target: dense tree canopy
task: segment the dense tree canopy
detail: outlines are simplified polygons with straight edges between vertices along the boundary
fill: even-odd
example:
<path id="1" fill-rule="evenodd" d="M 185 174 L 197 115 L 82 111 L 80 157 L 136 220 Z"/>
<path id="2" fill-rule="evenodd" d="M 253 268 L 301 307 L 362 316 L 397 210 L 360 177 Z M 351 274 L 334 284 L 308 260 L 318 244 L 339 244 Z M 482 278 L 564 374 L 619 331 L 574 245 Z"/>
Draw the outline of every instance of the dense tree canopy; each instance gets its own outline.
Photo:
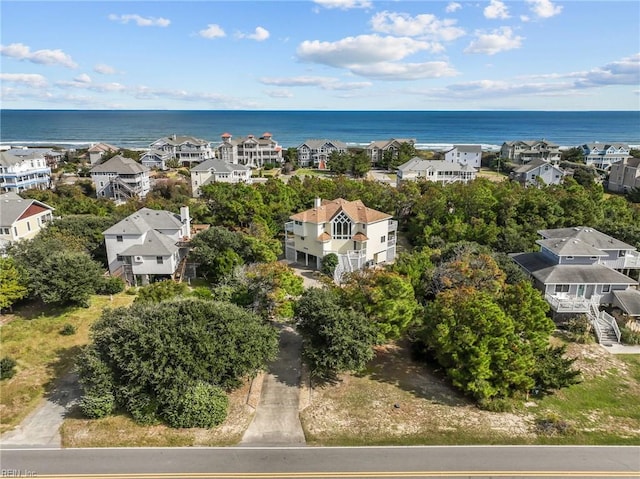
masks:
<path id="1" fill-rule="evenodd" d="M 26 272 L 16 264 L 12 258 L 8 257 L 0 257 L 0 312 L 4 309 L 9 308 L 17 301 L 24 298 L 28 295 L 27 280 Z"/>

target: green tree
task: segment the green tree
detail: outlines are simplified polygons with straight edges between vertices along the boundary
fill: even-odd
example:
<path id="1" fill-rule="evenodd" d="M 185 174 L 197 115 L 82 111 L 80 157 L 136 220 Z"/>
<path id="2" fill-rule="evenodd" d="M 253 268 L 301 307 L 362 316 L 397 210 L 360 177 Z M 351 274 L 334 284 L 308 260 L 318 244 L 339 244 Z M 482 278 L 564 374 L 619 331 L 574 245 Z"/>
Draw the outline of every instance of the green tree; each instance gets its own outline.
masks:
<path id="1" fill-rule="evenodd" d="M 9 257 L 0 257 L 0 311 L 4 309 L 9 308 L 17 301 L 24 298 L 28 295 L 27 281 L 26 272 L 16 264 L 13 258 Z"/>
<path id="2" fill-rule="evenodd" d="M 321 265 L 321 272 L 326 275 L 333 277 L 334 272 L 339 262 L 338 257 L 335 253 L 330 253 L 322 258 Z"/>
<path id="3" fill-rule="evenodd" d="M 254 310 L 266 318 L 276 317 L 283 318 L 293 318 L 295 299 L 304 292 L 303 280 L 286 264 L 275 261 L 267 263 L 259 263 L 249 268 L 246 274 L 248 282 L 247 287 L 247 292 L 253 299 Z"/>
<path id="4" fill-rule="evenodd" d="M 183 298 L 156 303 L 138 303 L 128 308 L 106 309 L 92 328 L 92 342 L 84 351 L 78 363 L 78 370 L 83 391 L 82 405 L 96 416 L 108 415 L 118 407 L 128 411 L 137 422 L 151 423 L 163 420 L 175 427 L 212 427 L 220 423 L 226 413 L 226 401 L 221 398 L 221 390 L 238 387 L 243 380 L 254 375 L 276 356 L 278 335 L 274 328 L 264 324 L 259 317 L 234 305 L 195 298 Z"/>
<path id="5" fill-rule="evenodd" d="M 145 286 L 138 289 L 138 292 L 134 302 L 139 303 L 148 302 L 159 302 L 174 298 L 179 296 L 183 296 L 187 294 L 189 290 L 188 286 L 184 283 L 180 283 L 170 280 L 163 280 Z"/>
<path id="6" fill-rule="evenodd" d="M 364 177 L 371 169 L 371 160 L 364 151 L 362 151 L 351 155 L 351 172 L 355 177 L 360 178 Z"/>
<path id="7" fill-rule="evenodd" d="M 373 349 L 377 339 L 376 326 L 363 315 L 342 303 L 339 293 L 333 289 L 309 288 L 296 303 L 295 314 L 298 321 L 298 327 L 303 339 L 303 357 L 310 367 L 312 375 L 322 380 L 332 380 L 341 372 L 362 370 L 374 354 Z"/>
<path id="8" fill-rule="evenodd" d="M 584 153 L 582 149 L 578 147 L 573 147 L 563 150 L 561 153 L 561 161 L 567 161 L 577 163 L 584 163 Z"/>
<path id="9" fill-rule="evenodd" d="M 329 158 L 327 162 L 327 166 L 330 171 L 337 174 L 341 175 L 346 173 L 351 170 L 352 162 L 349 153 L 344 152 L 332 151 Z"/>
<path id="10" fill-rule="evenodd" d="M 580 371 L 574 368 L 575 358 L 568 358 L 565 356 L 566 350 L 566 344 L 558 347 L 547 347 L 537 358 L 533 378 L 535 382 L 534 391 L 535 395 L 543 395 L 550 394 L 552 391 L 561 389 L 581 382 L 581 375 Z"/>

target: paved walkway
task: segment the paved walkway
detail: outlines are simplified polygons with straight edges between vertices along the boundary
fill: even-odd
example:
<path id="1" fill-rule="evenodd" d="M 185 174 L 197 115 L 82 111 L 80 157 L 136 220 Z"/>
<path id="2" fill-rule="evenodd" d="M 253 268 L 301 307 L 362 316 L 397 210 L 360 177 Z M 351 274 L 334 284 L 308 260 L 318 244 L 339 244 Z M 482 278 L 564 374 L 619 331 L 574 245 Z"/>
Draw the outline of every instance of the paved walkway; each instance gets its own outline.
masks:
<path id="1" fill-rule="evenodd" d="M 613 354 L 640 354 L 640 345 L 635 345 L 609 344 L 600 344 L 604 349 Z"/>
<path id="2" fill-rule="evenodd" d="M 0 438 L 1 447 L 24 446 L 61 448 L 61 438 L 59 429 L 66 415 L 76 402 L 80 394 L 76 375 L 70 374 L 60 380 L 55 388 L 32 413 L 27 416 L 16 428 L 3 434 Z"/>
<path id="3" fill-rule="evenodd" d="M 279 357 L 271 364 L 263 382 L 261 395 L 253 421 L 245 432 L 240 445 L 253 446 L 267 446 L 302 445 L 306 442 L 299 417 L 299 392 L 301 368 L 300 352 L 301 346 L 301 339 L 297 332 L 290 326 L 282 326 L 280 334 L 280 350 Z"/>

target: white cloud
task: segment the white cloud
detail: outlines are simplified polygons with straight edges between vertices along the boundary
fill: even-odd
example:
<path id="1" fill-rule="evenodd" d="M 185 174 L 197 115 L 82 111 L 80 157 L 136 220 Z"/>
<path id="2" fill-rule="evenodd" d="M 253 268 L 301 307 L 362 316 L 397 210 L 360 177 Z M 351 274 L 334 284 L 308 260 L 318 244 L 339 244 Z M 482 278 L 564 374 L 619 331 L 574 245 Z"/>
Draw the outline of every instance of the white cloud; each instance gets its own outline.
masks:
<path id="1" fill-rule="evenodd" d="M 219 25 L 215 24 L 208 24 L 206 29 L 200 30 L 198 33 L 199 36 L 209 39 L 225 37 L 227 35 L 224 31 Z"/>
<path id="2" fill-rule="evenodd" d="M 520 36 L 514 36 L 512 29 L 509 27 L 501 27 L 500 29 L 494 30 L 490 33 L 485 33 L 481 31 L 476 31 L 476 37 L 464 51 L 466 53 L 475 53 L 492 55 L 504 51 L 520 48 L 523 38 Z"/>
<path id="3" fill-rule="evenodd" d="M 74 81 L 81 83 L 91 83 L 92 81 L 91 77 L 87 74 L 85 73 L 83 73 L 74 78 Z"/>
<path id="4" fill-rule="evenodd" d="M 293 98 L 294 95 L 290 91 L 282 89 L 277 89 L 275 90 L 265 90 L 264 93 L 268 96 L 272 98 Z"/>
<path id="5" fill-rule="evenodd" d="M 351 67 L 351 71 L 356 74 L 367 77 L 381 80 L 394 81 L 402 81 L 433 78 L 450 77 L 459 74 L 453 67 L 446 62 L 434 61 L 435 62 L 415 63 L 404 63 L 384 62 L 368 65 L 356 65 Z"/>
<path id="6" fill-rule="evenodd" d="M 0 80 L 3 82 L 7 82 L 17 84 L 26 85 L 30 87 L 43 87 L 47 85 L 45 77 L 39 74 L 31 74 L 9 73 L 0 73 Z"/>
<path id="7" fill-rule="evenodd" d="M 506 19 L 510 17 L 509 15 L 508 8 L 502 1 L 498 0 L 491 0 L 489 5 L 484 8 L 483 12 L 485 17 L 489 19 Z"/>
<path id="8" fill-rule="evenodd" d="M 297 55 L 300 60 L 310 62 L 323 64 L 336 67 L 347 67 L 351 65 L 367 64 L 385 61 L 398 61 L 416 52 L 434 50 L 434 44 L 405 37 L 397 37 L 373 35 L 361 35 L 356 37 L 347 37 L 336 42 L 304 41 L 297 47 Z"/>
<path id="9" fill-rule="evenodd" d="M 591 70 L 586 72 L 576 73 L 571 74 L 573 77 L 577 77 L 576 86 L 583 88 L 590 87 L 613 85 L 636 85 L 640 84 L 640 53 L 636 54 Z"/>
<path id="10" fill-rule="evenodd" d="M 465 30 L 456 26 L 456 20 L 450 19 L 439 20 L 435 15 L 429 14 L 420 14 L 413 17 L 405 13 L 400 13 L 384 11 L 373 16 L 370 23 L 374 31 L 384 33 L 401 36 L 407 36 L 424 37 L 447 41 L 451 41 L 465 35 Z"/>
<path id="11" fill-rule="evenodd" d="M 520 15 L 520 20 L 524 23 L 526 23 L 530 21 L 530 17 L 526 15 Z"/>
<path id="12" fill-rule="evenodd" d="M 549 18 L 557 15 L 562 12 L 563 7 L 555 5 L 549 0 L 526 0 L 530 6 L 530 10 L 535 13 L 537 17 L 542 18 Z"/>
<path id="13" fill-rule="evenodd" d="M 315 3 L 325 8 L 330 9 L 339 9 L 346 10 L 356 8 L 369 8 L 372 6 L 372 2 L 369 0 L 314 0 L 314 4 Z"/>
<path id="14" fill-rule="evenodd" d="M 125 24 L 129 23 L 131 21 L 135 22 L 137 26 L 146 27 L 150 26 L 161 27 L 166 27 L 170 25 L 170 20 L 164 18 L 158 17 L 143 17 L 137 14 L 125 14 L 121 15 L 113 14 L 108 15 L 109 20 L 110 20 Z"/>
<path id="15" fill-rule="evenodd" d="M 268 30 L 260 26 L 257 26 L 253 34 L 246 34 L 239 31 L 236 35 L 237 38 L 245 38 L 250 39 L 261 42 L 269 38 L 270 34 Z"/>
<path id="16" fill-rule="evenodd" d="M 93 70 L 97 73 L 106 75 L 115 74 L 116 72 L 115 68 L 105 64 L 98 64 L 94 66 Z"/>
<path id="17" fill-rule="evenodd" d="M 456 2 L 451 2 L 446 6 L 445 11 L 448 13 L 452 13 L 462 8 L 462 6 L 460 3 Z"/>
<path id="18" fill-rule="evenodd" d="M 262 84 L 286 87 L 318 87 L 327 90 L 353 90 L 366 88 L 372 85 L 370 82 L 343 82 L 334 77 L 312 76 L 299 76 L 295 77 L 264 77 L 259 80 Z"/>
<path id="19" fill-rule="evenodd" d="M 60 65 L 69 68 L 76 68 L 77 64 L 72 60 L 71 56 L 58 49 L 54 50 L 48 49 L 44 49 L 31 52 L 30 47 L 20 43 L 16 43 L 5 46 L 0 44 L 0 55 L 23 61 L 28 61 L 33 63 L 49 65 Z"/>

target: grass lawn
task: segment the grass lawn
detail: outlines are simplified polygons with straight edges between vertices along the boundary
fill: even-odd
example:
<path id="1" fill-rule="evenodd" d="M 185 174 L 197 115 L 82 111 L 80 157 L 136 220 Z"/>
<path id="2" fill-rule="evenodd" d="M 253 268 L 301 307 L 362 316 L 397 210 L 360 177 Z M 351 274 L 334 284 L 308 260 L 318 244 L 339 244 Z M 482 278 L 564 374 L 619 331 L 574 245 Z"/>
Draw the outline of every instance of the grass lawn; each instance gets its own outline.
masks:
<path id="1" fill-rule="evenodd" d="M 327 177 L 331 177 L 332 173 L 327 170 L 320 170 L 308 168 L 299 168 L 292 172 L 292 174 L 298 176 L 303 177 L 307 175 L 312 176 Z"/>
<path id="2" fill-rule="evenodd" d="M 497 182 L 504 181 L 510 178 L 506 174 L 485 168 L 481 168 L 477 175 L 480 178 L 486 178 L 492 181 Z"/>
<path id="3" fill-rule="evenodd" d="M 30 305 L 4 317 L 4 324 L 0 327 L 2 356 L 10 356 L 17 361 L 16 376 L 2 382 L 2 393 L 0 397 L 0 433 L 11 429 L 32 411 L 51 387 L 54 380 L 72 368 L 74 359 L 80 348 L 88 342 L 90 325 L 99 317 L 103 308 L 129 305 L 135 297 L 122 293 L 113 296 L 113 300 L 108 296 L 96 296 L 92 298 L 89 308 L 53 308 L 40 305 Z M 72 324 L 76 329 L 76 333 L 68 336 L 61 335 L 60 330 L 66 324 Z"/>

